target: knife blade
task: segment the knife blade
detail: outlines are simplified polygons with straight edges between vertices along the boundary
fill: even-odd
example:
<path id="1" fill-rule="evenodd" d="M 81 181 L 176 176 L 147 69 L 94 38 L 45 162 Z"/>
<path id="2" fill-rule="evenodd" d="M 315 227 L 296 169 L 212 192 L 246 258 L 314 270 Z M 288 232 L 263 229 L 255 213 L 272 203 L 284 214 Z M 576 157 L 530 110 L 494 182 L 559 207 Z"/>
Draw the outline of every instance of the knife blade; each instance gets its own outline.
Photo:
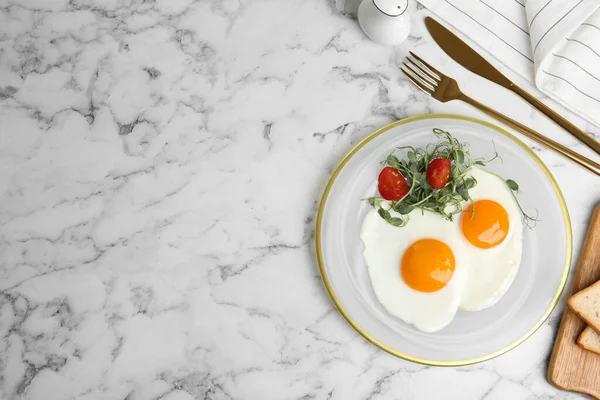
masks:
<path id="1" fill-rule="evenodd" d="M 463 67 L 476 74 L 505 87 L 509 86 L 513 83 L 479 54 L 453 33 L 434 19 L 430 17 L 425 17 L 425 24 L 432 37 L 439 46 L 446 54 Z"/>
<path id="2" fill-rule="evenodd" d="M 503 87 L 513 92 L 518 95 L 557 124 L 586 145 L 598 154 L 600 154 L 600 143 L 590 135 L 583 131 L 532 95 L 517 85 L 505 76 L 479 54 L 453 33 L 431 17 L 425 17 L 425 24 L 428 30 L 435 41 L 446 54 L 459 64 L 470 71 Z"/>

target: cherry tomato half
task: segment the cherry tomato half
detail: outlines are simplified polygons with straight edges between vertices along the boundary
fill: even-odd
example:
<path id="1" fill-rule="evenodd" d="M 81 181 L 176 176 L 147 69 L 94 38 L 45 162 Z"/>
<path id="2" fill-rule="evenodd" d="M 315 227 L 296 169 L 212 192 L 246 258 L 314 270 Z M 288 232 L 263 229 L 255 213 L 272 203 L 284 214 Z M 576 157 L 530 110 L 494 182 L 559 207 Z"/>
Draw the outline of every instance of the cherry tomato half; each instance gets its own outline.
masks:
<path id="1" fill-rule="evenodd" d="M 378 179 L 378 189 L 382 197 L 387 200 L 399 200 L 407 194 L 409 189 L 406 181 L 402 174 L 397 170 L 387 165 L 380 173 Z"/>
<path id="2" fill-rule="evenodd" d="M 446 158 L 438 158 L 431 161 L 427 168 L 426 175 L 427 181 L 433 188 L 437 189 L 441 189 L 445 186 L 448 181 L 450 177 L 451 171 L 451 161 Z"/>

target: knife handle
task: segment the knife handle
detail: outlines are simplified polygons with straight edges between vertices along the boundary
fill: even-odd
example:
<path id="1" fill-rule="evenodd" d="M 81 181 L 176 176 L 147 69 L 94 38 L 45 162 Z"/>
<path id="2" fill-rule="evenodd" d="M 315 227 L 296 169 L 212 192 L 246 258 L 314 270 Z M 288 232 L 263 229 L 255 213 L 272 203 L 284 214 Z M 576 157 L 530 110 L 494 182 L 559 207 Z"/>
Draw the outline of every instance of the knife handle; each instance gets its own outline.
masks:
<path id="1" fill-rule="evenodd" d="M 592 137 L 558 114 L 536 98 L 523 89 L 513 83 L 508 88 L 521 97 L 552 120 L 586 145 L 598 154 L 600 154 L 600 143 Z"/>
<path id="2" fill-rule="evenodd" d="M 543 145 L 557 153 L 567 158 L 594 173 L 600 176 L 600 164 L 597 163 L 583 156 L 563 145 L 550 139 L 526 126 L 501 113 L 496 111 L 473 99 L 468 96 L 463 94 L 459 99 L 464 101 L 490 116 L 514 129 L 529 138 Z"/>

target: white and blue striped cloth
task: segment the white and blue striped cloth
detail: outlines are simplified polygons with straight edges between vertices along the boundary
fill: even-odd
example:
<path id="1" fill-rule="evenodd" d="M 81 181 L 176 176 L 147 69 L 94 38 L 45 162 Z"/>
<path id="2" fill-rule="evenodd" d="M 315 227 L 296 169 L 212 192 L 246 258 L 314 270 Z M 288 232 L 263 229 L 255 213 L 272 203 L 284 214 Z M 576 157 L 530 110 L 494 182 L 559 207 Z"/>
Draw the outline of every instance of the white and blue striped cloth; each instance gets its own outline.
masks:
<path id="1" fill-rule="evenodd" d="M 460 31 L 507 66 L 532 82 L 544 93 L 596 125 L 600 126 L 600 0 L 418 0 L 426 7 Z"/>

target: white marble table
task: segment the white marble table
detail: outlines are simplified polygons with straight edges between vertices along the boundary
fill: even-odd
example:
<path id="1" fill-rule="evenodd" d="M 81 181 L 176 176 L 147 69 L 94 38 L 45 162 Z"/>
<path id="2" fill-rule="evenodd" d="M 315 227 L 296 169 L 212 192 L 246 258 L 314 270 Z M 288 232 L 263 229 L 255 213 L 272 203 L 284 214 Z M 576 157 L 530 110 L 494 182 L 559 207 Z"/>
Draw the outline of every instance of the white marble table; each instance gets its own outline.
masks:
<path id="1" fill-rule="evenodd" d="M 545 368 L 563 303 L 537 333 L 520 347 L 490 362 L 463 368 L 431 368 L 398 359 L 367 343 L 338 315 L 322 287 L 313 252 L 314 218 L 320 194 L 334 166 L 356 142 L 376 128 L 403 117 L 434 112 L 482 115 L 461 103 L 439 104 L 424 96 L 400 76 L 397 66 L 411 48 L 457 78 L 467 93 L 589 156 L 584 147 L 511 94 L 459 68 L 433 44 L 421 25 L 425 10 L 415 13 L 412 37 L 400 48 L 379 47 L 364 37 L 344 0 L 268 1 L 222 1 L 0 0 L 0 399 L 342 399 L 572 399 L 580 396 L 556 390 L 545 381 Z M 577 257 L 592 208 L 600 199 L 599 178 L 532 144 L 554 173 L 566 197 L 572 219 Z M 556 108 L 584 128 L 600 132 L 562 109 Z"/>

